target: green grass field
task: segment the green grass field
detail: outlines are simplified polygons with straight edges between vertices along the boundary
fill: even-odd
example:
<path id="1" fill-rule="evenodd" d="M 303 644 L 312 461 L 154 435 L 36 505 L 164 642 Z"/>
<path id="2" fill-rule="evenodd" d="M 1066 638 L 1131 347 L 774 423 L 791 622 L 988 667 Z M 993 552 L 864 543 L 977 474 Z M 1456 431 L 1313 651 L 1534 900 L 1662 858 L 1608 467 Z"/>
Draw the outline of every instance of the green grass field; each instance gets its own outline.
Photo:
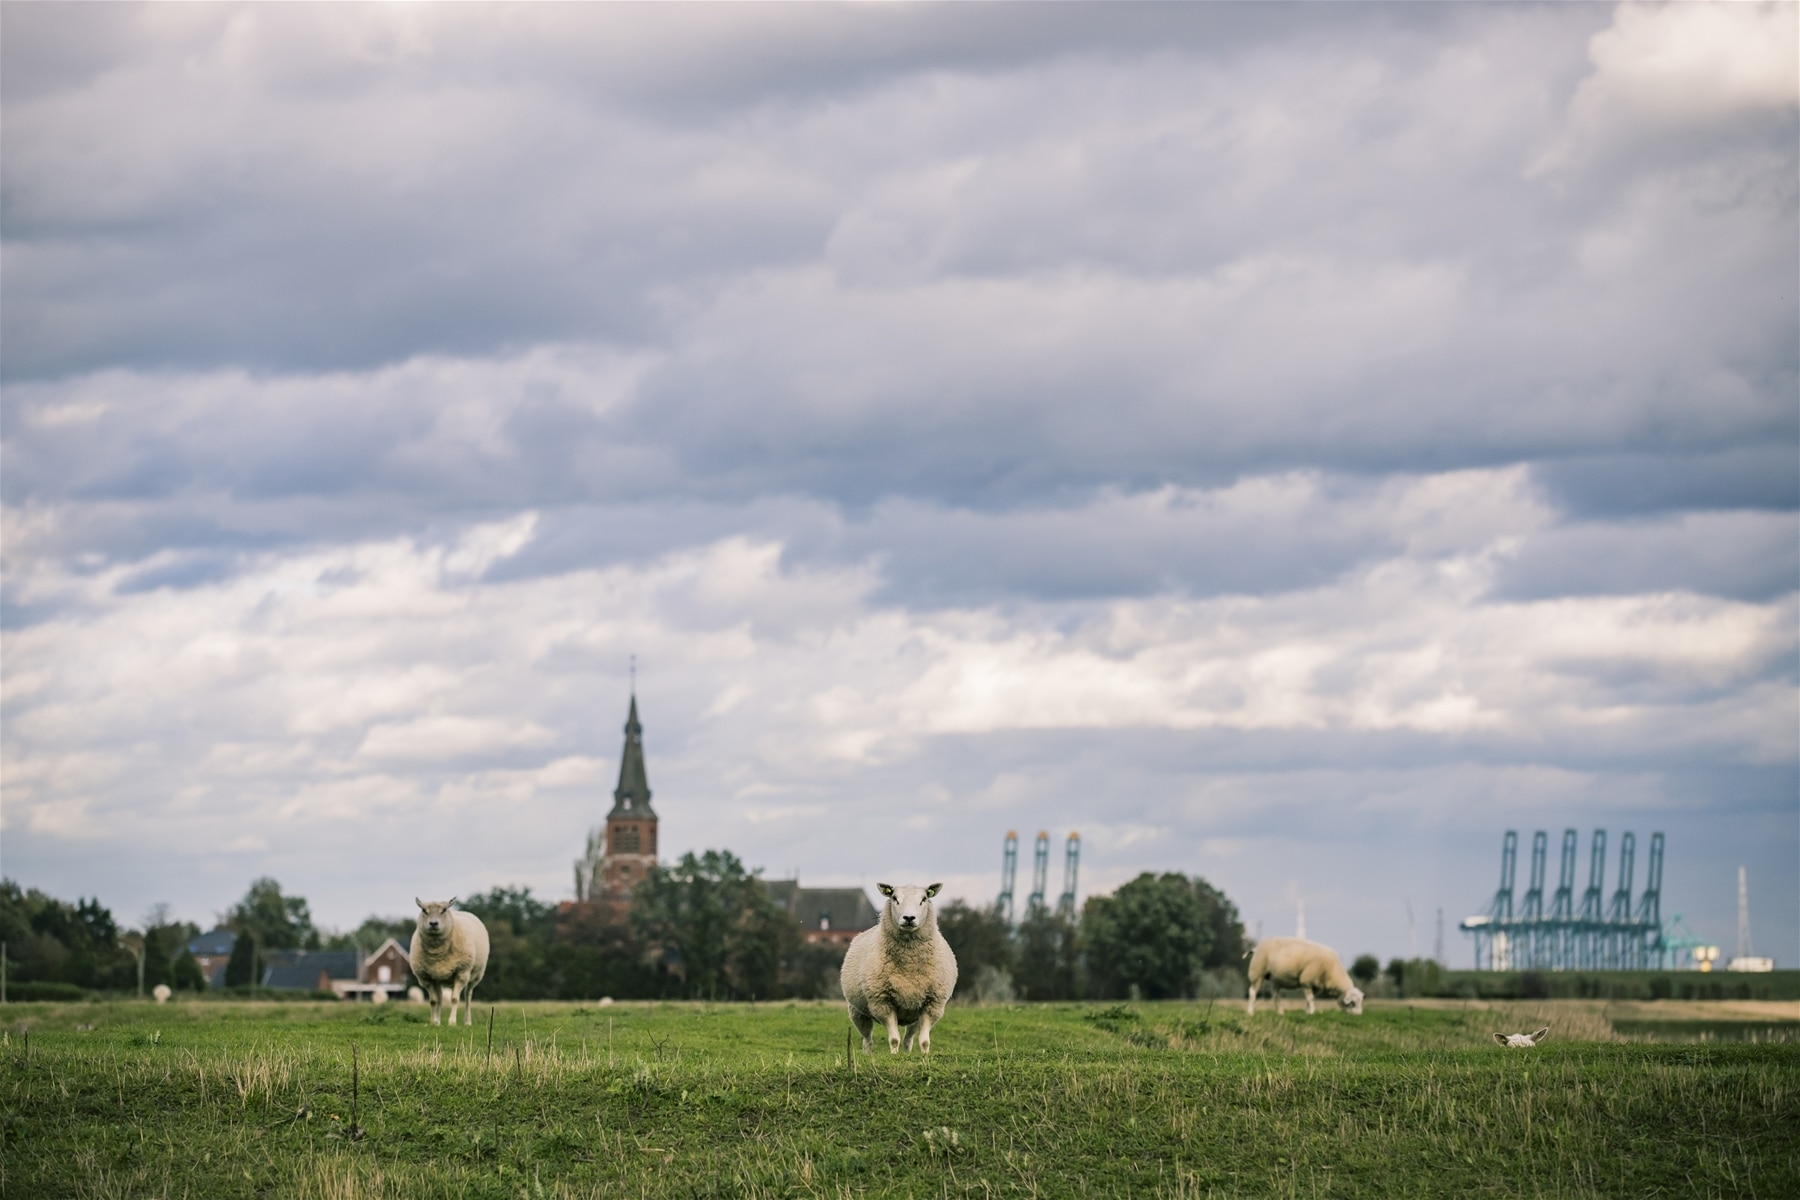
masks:
<path id="1" fill-rule="evenodd" d="M 839 1005 L 480 1004 L 474 1028 L 432 1028 L 418 1006 L 266 1003 L 7 1005 L 0 1040 L 1 1194 L 8 1197 L 1167 1196 L 1800 1196 L 1800 1005 L 1745 1024 L 1677 1005 L 1636 1008 L 1628 1041 L 1598 1002 L 1554 1001 L 1511 1005 L 1377 1003 L 1361 1018 L 1206 1003 L 953 1007 L 934 1034 L 932 1058 L 846 1055 L 846 1022 Z M 1550 1023 L 1552 1038 L 1533 1052 L 1502 1051 L 1488 1036 Z"/>

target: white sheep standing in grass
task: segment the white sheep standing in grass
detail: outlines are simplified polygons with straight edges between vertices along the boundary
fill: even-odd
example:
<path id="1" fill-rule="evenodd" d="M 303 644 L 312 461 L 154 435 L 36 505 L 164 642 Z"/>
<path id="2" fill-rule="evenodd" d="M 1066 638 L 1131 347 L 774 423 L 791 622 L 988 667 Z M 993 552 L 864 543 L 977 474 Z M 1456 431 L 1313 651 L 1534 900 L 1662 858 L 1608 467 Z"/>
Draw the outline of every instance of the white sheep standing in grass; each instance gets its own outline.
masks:
<path id="1" fill-rule="evenodd" d="M 938 929 L 932 901 L 943 885 L 897 886 L 876 884 L 885 901 L 879 925 L 858 934 L 846 952 L 840 978 L 851 1022 L 861 1035 L 864 1052 L 872 1052 L 871 1030 L 878 1020 L 886 1025 L 891 1054 L 903 1049 L 901 1026 L 907 1027 L 904 1048 L 929 1053 L 931 1025 L 941 1019 L 958 977 L 955 955 Z"/>
<path id="2" fill-rule="evenodd" d="M 1275 937 L 1259 942 L 1255 947 L 1248 970 L 1249 992 L 1247 1012 L 1254 1016 L 1256 998 L 1265 979 L 1271 984 L 1278 1014 L 1282 1013 L 1281 988 L 1300 988 L 1305 992 L 1307 1014 L 1314 1013 L 1314 993 L 1338 998 L 1339 1007 L 1352 1014 L 1362 1013 L 1363 992 L 1355 986 L 1335 951 L 1322 944 L 1295 937 Z"/>
<path id="3" fill-rule="evenodd" d="M 449 1025 L 456 1026 L 459 995 L 466 1001 L 464 1025 L 473 1025 L 472 993 L 484 975 L 489 955 L 489 937 L 483 922 L 472 913 L 451 909 L 457 898 L 446 901 L 427 902 L 414 898 L 420 910 L 411 942 L 410 968 L 430 998 L 433 1025 L 440 1024 L 441 1007 L 447 992 L 449 1008 Z"/>

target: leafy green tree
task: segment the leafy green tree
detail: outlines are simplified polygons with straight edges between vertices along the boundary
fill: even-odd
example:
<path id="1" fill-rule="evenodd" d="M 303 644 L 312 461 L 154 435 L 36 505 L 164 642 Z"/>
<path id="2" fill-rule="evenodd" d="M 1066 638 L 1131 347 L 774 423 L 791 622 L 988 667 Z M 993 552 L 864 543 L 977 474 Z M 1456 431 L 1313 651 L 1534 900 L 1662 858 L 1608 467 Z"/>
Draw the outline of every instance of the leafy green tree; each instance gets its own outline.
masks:
<path id="1" fill-rule="evenodd" d="M 0 880 L 0 938 L 7 942 L 9 961 L 17 965 L 17 981 L 63 982 L 86 988 L 136 988 L 135 956 L 119 942 L 120 930 L 111 913 L 95 899 L 81 899 L 74 906 L 33 889 L 23 890 L 11 881 Z"/>
<path id="2" fill-rule="evenodd" d="M 146 959 L 145 964 L 145 987 L 152 988 L 158 983 L 172 983 L 175 964 L 189 942 L 202 931 L 192 923 L 173 919 L 169 904 L 160 902 L 147 909 L 142 921 Z"/>
<path id="3" fill-rule="evenodd" d="M 478 916 L 487 928 L 490 942 L 490 961 L 478 994 L 490 999 L 543 999 L 556 997 L 555 967 L 550 948 L 555 926 L 553 907 L 532 896 L 529 888 L 503 886 L 462 899 L 458 906 Z M 410 928 L 406 937 L 410 945 Z"/>
<path id="4" fill-rule="evenodd" d="M 1248 948 L 1244 927 L 1238 909 L 1226 896 L 1203 878 L 1195 877 L 1192 881 L 1193 890 L 1205 916 L 1205 922 L 1211 931 L 1211 943 L 1203 957 L 1202 968 L 1209 970 L 1225 967 L 1240 968 Z"/>
<path id="5" fill-rule="evenodd" d="M 144 965 L 143 983 L 146 989 L 151 989 L 160 984 L 172 984 L 173 973 L 170 955 L 164 944 L 162 930 L 153 927 L 145 932 L 142 949 Z"/>
<path id="6" fill-rule="evenodd" d="M 289 949 L 316 950 L 321 946 L 319 936 L 313 925 L 307 901 L 301 897 L 284 895 L 278 882 L 269 876 L 254 881 L 245 895 L 228 913 L 222 924 L 237 934 L 252 936 L 260 949 Z"/>
<path id="7" fill-rule="evenodd" d="M 416 924 L 413 917 L 389 917 L 370 915 L 354 930 L 321 935 L 322 948 L 329 950 L 351 950 L 359 948 L 366 953 L 373 952 L 391 936 L 403 947 L 408 947 Z"/>
<path id="8" fill-rule="evenodd" d="M 1186 876 L 1173 871 L 1159 875 L 1146 872 L 1119 888 L 1113 895 L 1091 897 L 1083 908 L 1082 932 L 1092 984 L 1101 995 L 1118 996 L 1136 986 L 1147 999 L 1176 998 L 1190 995 L 1213 948 L 1215 929 L 1202 894 Z"/>
<path id="9" fill-rule="evenodd" d="M 178 990 L 200 992 L 206 990 L 207 984 L 205 975 L 198 962 L 191 952 L 184 948 L 182 952 L 173 962 L 171 969 L 171 986 Z"/>
<path id="10" fill-rule="evenodd" d="M 1416 958 L 1407 961 L 1396 957 L 1389 962 L 1385 973 L 1393 980 L 1397 993 L 1402 997 L 1411 997 L 1431 995 L 1439 988 L 1442 975 L 1441 967 L 1432 960 Z"/>
<path id="11" fill-rule="evenodd" d="M 1012 934 L 997 904 L 979 908 L 971 906 L 961 899 L 954 899 L 941 906 L 937 913 L 938 927 L 957 958 L 958 970 L 957 996 L 965 998 L 973 995 L 976 979 L 984 966 L 1003 973 L 1010 979 L 1015 963 L 1015 950 Z"/>
<path id="12" fill-rule="evenodd" d="M 651 998 L 663 993 L 663 978 L 659 966 L 648 961 L 646 948 L 630 923 L 611 922 L 595 903 L 577 902 L 562 907 L 556 915 L 553 960 L 555 964 L 555 994 L 562 999 Z"/>
<path id="13" fill-rule="evenodd" d="M 692 998 L 771 996 L 775 991 L 785 940 L 798 934 L 754 875 L 728 850 L 708 850 L 698 856 L 689 851 L 674 866 L 654 868 L 635 891 L 631 916 L 639 937 L 649 946 L 660 948 L 681 984 L 680 991 Z"/>
<path id="14" fill-rule="evenodd" d="M 1046 908 L 1027 916 L 1015 930 L 1016 966 L 1014 982 L 1020 998 L 1027 1000 L 1065 1000 L 1078 996 L 1078 927 L 1074 921 L 1061 913 Z"/>
<path id="15" fill-rule="evenodd" d="M 240 932 L 235 937 L 230 955 L 225 968 L 224 983 L 226 987 L 243 987 L 257 982 L 258 953 L 253 935 Z"/>
<path id="16" fill-rule="evenodd" d="M 1357 957 L 1349 969 L 1349 973 L 1359 986 L 1366 990 L 1380 974 L 1381 970 L 1378 958 L 1370 954 L 1364 954 Z"/>
<path id="17" fill-rule="evenodd" d="M 833 999 L 842 997 L 839 981 L 845 949 L 839 945 L 823 942 L 807 942 L 798 938 L 796 930 L 795 944 L 785 958 L 777 994 L 798 999 Z"/>

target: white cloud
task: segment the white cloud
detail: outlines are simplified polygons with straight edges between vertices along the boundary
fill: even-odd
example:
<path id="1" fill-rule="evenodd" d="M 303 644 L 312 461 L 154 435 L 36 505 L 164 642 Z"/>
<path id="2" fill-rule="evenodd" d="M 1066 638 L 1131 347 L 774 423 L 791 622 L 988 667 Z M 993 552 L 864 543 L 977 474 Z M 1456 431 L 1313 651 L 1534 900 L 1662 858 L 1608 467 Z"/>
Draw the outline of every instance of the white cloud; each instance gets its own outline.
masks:
<path id="1" fill-rule="evenodd" d="M 1800 15 L 1792 4 L 1777 3 L 1652 5 L 1621 3 L 1615 10 L 1613 27 L 1594 36 L 1589 46 L 1596 73 L 1579 88 L 1573 106 L 1578 121 L 1591 110 L 1615 106 L 1654 121 L 1672 124 L 1708 123 L 1745 111 L 1792 109 L 1800 104 L 1800 58 L 1794 51 L 1800 40 Z"/>
<path id="2" fill-rule="evenodd" d="M 1625 2 L 1615 7 L 1612 26 L 1592 36 L 1588 48 L 1593 70 L 1576 91 L 1569 105 L 1567 128 L 1529 170 L 1541 175 L 1656 135 L 1707 130 L 1746 116 L 1791 112 L 1800 105 L 1800 12 L 1787 3 L 1684 3 L 1650 4 Z"/>
<path id="3" fill-rule="evenodd" d="M 421 718 L 397 724 L 384 724 L 371 727 L 357 751 L 358 756 L 374 760 L 423 760 L 446 762 L 488 757 L 505 750 L 540 747 L 554 740 L 550 731 L 532 724 L 519 725 L 502 720 L 440 716 Z"/>
<path id="4" fill-rule="evenodd" d="M 569 863 L 608 804 L 633 654 L 667 849 L 728 845 L 753 863 L 851 883 L 899 873 L 990 896 L 1003 828 L 1083 830 L 1089 893 L 1151 868 L 1203 871 L 1261 920 L 1288 922 L 1297 885 L 1322 933 L 1379 931 L 1417 886 L 1458 907 L 1506 821 L 1663 820 L 1697 882 L 1742 851 L 1792 862 L 1795 749 L 1795 9 L 1785 6 L 1337 6 L 1296 20 L 1277 6 L 1149 5 L 1125 23 L 1103 6 L 5 8 L 5 411 L 0 478 L 6 870 L 134 912 L 157 898 L 216 912 L 255 874 L 275 873 L 332 924 L 495 883 L 566 895 Z"/>

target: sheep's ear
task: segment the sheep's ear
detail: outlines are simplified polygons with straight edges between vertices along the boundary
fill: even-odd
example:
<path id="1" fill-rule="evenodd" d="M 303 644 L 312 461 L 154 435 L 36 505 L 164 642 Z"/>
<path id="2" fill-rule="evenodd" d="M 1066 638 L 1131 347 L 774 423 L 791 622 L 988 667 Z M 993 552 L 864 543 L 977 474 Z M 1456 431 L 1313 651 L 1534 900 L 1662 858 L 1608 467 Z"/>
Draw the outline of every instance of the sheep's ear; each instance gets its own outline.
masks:
<path id="1" fill-rule="evenodd" d="M 424 901 L 415 896 L 415 902 L 422 912 L 427 907 Z"/>
<path id="2" fill-rule="evenodd" d="M 445 907 L 449 908 L 457 904 L 458 897 L 453 896 L 446 902 Z"/>
<path id="3" fill-rule="evenodd" d="M 883 896 L 892 898 L 894 894 L 894 890 L 892 886 L 885 883 L 877 882 L 877 889 Z"/>
<path id="4" fill-rule="evenodd" d="M 928 899 L 933 898 L 941 890 L 942 882 L 929 885 L 925 892 L 925 897 Z"/>
<path id="5" fill-rule="evenodd" d="M 1496 1032 L 1491 1035 L 1497 1044 L 1503 1045 L 1507 1045 L 1507 1037 L 1503 1033 Z"/>
<path id="6" fill-rule="evenodd" d="M 1542 1040 L 1549 1033 L 1549 1027 L 1544 1027 L 1530 1035 L 1534 1044 Z"/>

